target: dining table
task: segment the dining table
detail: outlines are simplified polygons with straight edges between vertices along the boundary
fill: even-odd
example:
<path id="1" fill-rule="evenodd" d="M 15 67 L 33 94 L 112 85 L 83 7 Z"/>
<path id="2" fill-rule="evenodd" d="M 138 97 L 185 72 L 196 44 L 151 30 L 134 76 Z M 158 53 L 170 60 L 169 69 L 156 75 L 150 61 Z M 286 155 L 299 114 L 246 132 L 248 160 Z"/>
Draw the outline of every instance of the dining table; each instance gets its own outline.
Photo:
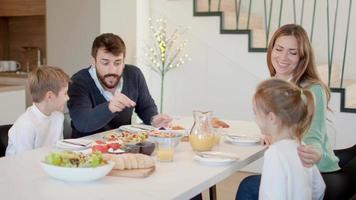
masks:
<path id="1" fill-rule="evenodd" d="M 236 161 L 220 165 L 216 165 L 213 163 L 196 161 L 196 154 L 193 150 L 189 142 L 181 141 L 175 149 L 173 162 L 158 162 L 155 155 L 151 155 L 155 161 L 155 171 L 147 177 L 143 178 L 135 178 L 111 176 L 106 176 L 98 180 L 87 182 L 74 182 L 58 180 L 51 177 L 45 173 L 40 164 L 49 153 L 55 151 L 61 151 L 55 146 L 51 146 L 39 148 L 16 155 L 0 158 L 0 193 L 1 199 L 8 200 L 16 199 L 37 200 L 73 200 L 126 199 L 153 200 L 182 199 L 189 199 L 197 195 L 210 188 L 211 191 L 216 190 L 215 185 L 222 181 L 251 163 L 262 157 L 266 148 L 258 143 L 249 144 L 228 142 L 224 139 L 226 135 L 247 136 L 260 137 L 260 132 L 255 122 L 250 121 L 228 120 L 223 120 L 231 126 L 228 128 L 215 130 L 217 134 L 221 134 L 221 139 L 220 143 L 214 146 L 212 151 L 225 152 L 238 158 Z M 193 118 L 189 117 L 175 117 L 173 123 L 178 124 L 184 127 L 188 130 L 192 126 Z M 85 139 L 95 140 L 102 139 L 106 133 L 102 132 L 97 134 L 85 137 Z"/>

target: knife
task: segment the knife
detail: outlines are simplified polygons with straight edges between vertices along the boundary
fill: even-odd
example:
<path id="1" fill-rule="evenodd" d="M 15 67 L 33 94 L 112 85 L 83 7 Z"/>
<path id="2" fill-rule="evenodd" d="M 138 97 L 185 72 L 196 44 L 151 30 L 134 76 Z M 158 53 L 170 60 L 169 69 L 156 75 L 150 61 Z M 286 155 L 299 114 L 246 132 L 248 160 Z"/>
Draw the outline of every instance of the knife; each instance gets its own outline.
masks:
<path id="1" fill-rule="evenodd" d="M 85 144 L 83 144 L 70 141 L 66 140 L 62 140 L 63 144 L 64 143 L 80 146 L 86 147 L 91 143 Z"/>

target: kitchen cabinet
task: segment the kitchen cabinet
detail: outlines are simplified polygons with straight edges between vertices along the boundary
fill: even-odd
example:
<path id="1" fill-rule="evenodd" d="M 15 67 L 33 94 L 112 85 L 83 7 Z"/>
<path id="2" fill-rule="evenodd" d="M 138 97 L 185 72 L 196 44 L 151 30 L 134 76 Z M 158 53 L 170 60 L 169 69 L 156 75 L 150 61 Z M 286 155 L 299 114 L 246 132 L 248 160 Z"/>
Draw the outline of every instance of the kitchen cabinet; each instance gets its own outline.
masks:
<path id="1" fill-rule="evenodd" d="M 45 15 L 46 10 L 45 9 L 45 0 L 0 0 L 0 16 L 6 16 L 4 17 L 15 16 L 28 16 L 41 15 Z"/>
<path id="2" fill-rule="evenodd" d="M 5 87 L 8 92 L 11 88 L 20 87 L 22 87 L 24 92 L 24 95 L 19 96 L 13 101 L 19 101 L 24 102 L 25 106 L 27 107 L 31 105 L 32 105 L 32 99 L 29 92 L 28 81 L 28 75 L 26 74 L 5 73 L 4 73 L 0 73 L 0 91 L 3 90 L 5 90 L 3 86 L 2 90 L 1 87 L 2 86 L 10 85 L 14 87 Z M 7 102 L 3 99 L 1 99 L 1 102 Z M 0 108 L 1 112 L 3 111 Z M 10 102 L 12 101 L 10 100 L 9 100 Z"/>
<path id="3" fill-rule="evenodd" d="M 0 0 L 0 60 L 17 60 L 21 65 L 21 71 L 26 71 L 38 66 L 38 53 L 37 49 L 40 49 L 41 58 L 39 62 L 43 64 L 46 56 L 46 0 Z"/>
<path id="4" fill-rule="evenodd" d="M 0 84 L 0 97 L 1 101 L 0 108 L 1 112 L 0 113 L 0 125 L 7 124 L 13 124 L 18 117 L 24 112 L 25 112 L 26 107 L 25 102 L 25 91 L 24 86 L 12 85 L 6 85 Z"/>

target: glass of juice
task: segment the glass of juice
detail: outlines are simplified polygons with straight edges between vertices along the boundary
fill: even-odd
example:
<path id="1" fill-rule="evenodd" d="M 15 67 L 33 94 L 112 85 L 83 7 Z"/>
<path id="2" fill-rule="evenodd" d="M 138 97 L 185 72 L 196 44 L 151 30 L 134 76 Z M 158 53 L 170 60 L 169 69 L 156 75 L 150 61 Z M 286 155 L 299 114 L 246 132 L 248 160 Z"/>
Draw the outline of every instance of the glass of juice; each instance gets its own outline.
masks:
<path id="1" fill-rule="evenodd" d="M 169 138 L 165 138 L 167 139 L 156 142 L 156 152 L 157 160 L 163 162 L 171 162 L 173 161 L 174 153 L 174 142 Z"/>

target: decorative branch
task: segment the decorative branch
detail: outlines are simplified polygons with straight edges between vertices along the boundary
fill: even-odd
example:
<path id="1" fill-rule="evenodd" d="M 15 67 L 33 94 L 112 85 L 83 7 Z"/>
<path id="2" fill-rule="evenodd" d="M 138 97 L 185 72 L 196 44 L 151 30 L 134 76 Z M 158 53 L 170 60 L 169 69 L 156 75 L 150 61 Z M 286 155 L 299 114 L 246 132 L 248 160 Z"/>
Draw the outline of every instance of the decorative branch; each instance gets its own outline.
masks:
<path id="1" fill-rule="evenodd" d="M 180 40 L 182 35 L 186 33 L 188 29 L 187 27 L 179 27 L 175 28 L 173 32 L 169 35 L 167 28 L 167 21 L 161 18 L 154 21 L 151 19 L 149 19 L 149 27 L 151 34 L 152 39 L 151 42 L 152 44 L 148 47 L 148 51 L 145 55 L 148 59 L 150 68 L 161 76 L 161 93 L 160 112 L 162 112 L 164 83 L 164 78 L 166 73 L 180 66 L 186 62 L 190 60 L 188 54 L 184 54 L 185 49 L 187 45 L 188 41 L 184 40 L 182 43 Z"/>

